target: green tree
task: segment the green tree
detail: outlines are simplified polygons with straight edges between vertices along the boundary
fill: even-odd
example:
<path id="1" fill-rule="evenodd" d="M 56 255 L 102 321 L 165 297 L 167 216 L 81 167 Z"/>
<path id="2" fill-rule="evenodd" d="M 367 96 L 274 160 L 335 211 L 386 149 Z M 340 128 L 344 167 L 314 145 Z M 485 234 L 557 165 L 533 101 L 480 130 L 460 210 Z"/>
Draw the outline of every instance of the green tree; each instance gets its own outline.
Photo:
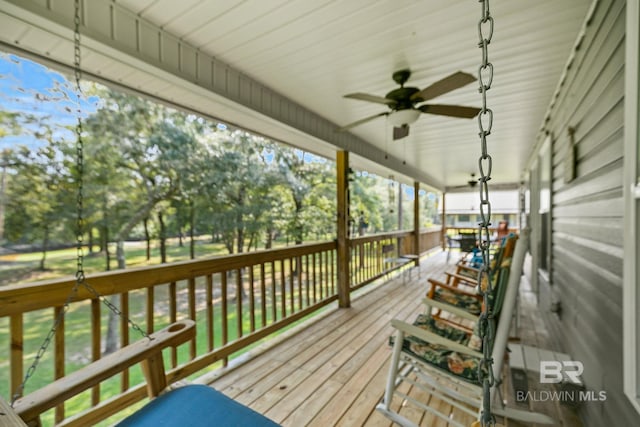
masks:
<path id="1" fill-rule="evenodd" d="M 326 220 L 334 218 L 330 214 L 336 210 L 330 208 L 331 204 L 325 202 L 331 191 L 329 190 L 332 174 L 326 162 L 302 150 L 283 147 L 275 152 L 275 157 L 281 178 L 281 183 L 289 195 L 290 199 L 286 229 L 287 236 L 293 240 L 295 244 L 302 244 L 306 235 L 311 233 L 322 234 L 326 229 Z"/>
<path id="2" fill-rule="evenodd" d="M 264 150 L 267 143 L 264 139 L 241 131 L 218 131 L 208 134 L 208 142 L 211 152 L 210 165 L 206 179 L 206 194 L 210 201 L 210 223 L 214 233 L 221 237 L 229 253 L 242 253 L 251 243 L 251 237 L 256 236 L 262 224 L 263 215 L 269 211 L 269 200 L 265 198 L 274 183 L 267 172 L 269 165 L 265 160 Z"/>
<path id="3" fill-rule="evenodd" d="M 11 177 L 11 185 L 9 189 L 9 206 L 10 214 L 8 220 L 11 240 L 16 241 L 22 240 L 31 243 L 40 242 L 42 255 L 39 266 L 40 270 L 46 270 L 46 256 L 52 241 L 72 241 L 71 225 L 73 216 L 70 207 L 73 206 L 71 196 L 72 180 L 61 159 L 63 151 L 48 133 L 49 144 L 32 151 L 24 146 L 12 153 L 12 161 L 14 172 Z"/>
<path id="4" fill-rule="evenodd" d="M 184 123 L 184 115 L 161 105 L 135 96 L 104 89 L 100 94 L 103 101 L 102 106 L 87 121 L 87 125 L 92 131 L 94 143 L 109 145 L 120 154 L 114 166 L 127 174 L 128 186 L 132 191 L 128 193 L 126 199 L 115 201 L 115 208 L 117 228 L 113 238 L 117 243 L 117 252 L 118 268 L 125 268 L 124 240 L 129 237 L 133 229 L 146 218 L 150 217 L 153 210 L 163 201 L 170 201 L 178 193 L 180 176 L 175 166 L 185 158 L 182 150 L 189 151 L 180 128 Z M 166 259 L 166 252 L 161 256 Z M 163 216 L 162 210 L 157 214 Z"/>

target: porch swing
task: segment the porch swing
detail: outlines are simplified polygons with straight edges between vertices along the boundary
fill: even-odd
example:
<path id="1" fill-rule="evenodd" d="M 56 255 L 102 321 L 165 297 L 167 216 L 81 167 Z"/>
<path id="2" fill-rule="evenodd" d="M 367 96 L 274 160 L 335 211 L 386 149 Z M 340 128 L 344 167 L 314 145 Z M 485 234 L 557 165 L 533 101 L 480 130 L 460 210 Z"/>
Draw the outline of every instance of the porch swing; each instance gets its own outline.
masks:
<path id="1" fill-rule="evenodd" d="M 152 401 L 117 425 L 123 427 L 178 426 L 182 427 L 237 426 L 276 427 L 276 423 L 208 386 L 193 384 L 169 388 L 164 366 L 163 349 L 178 346 L 195 338 L 195 322 L 191 319 L 179 321 L 151 334 L 146 333 L 115 306 L 102 296 L 86 281 L 83 265 L 83 148 L 80 103 L 80 0 L 74 0 L 74 72 L 78 101 L 76 132 L 76 163 L 78 179 L 77 212 L 77 262 L 76 281 L 26 374 L 22 383 L 13 395 L 10 406 L 0 399 L 0 426 L 40 426 L 40 414 L 136 364 L 140 363 L 146 382 L 147 395 Z M 84 288 L 95 298 L 101 300 L 115 314 L 124 318 L 132 328 L 138 331 L 145 338 L 112 353 L 21 398 L 26 382 L 34 373 L 37 366 L 80 288 Z"/>

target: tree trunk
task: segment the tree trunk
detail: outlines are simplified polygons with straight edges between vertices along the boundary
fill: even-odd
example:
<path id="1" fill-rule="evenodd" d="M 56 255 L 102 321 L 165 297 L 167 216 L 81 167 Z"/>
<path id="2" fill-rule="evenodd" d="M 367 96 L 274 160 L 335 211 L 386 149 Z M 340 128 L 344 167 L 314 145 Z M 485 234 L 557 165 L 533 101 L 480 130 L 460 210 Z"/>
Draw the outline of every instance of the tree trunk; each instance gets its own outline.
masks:
<path id="1" fill-rule="evenodd" d="M 161 263 L 163 264 L 167 262 L 166 241 L 166 227 L 163 216 L 162 212 L 158 212 L 159 230 L 160 247 Z"/>
<path id="2" fill-rule="evenodd" d="M 145 205 L 141 207 L 117 233 L 114 239 L 117 243 L 117 251 L 116 256 L 118 260 L 118 268 L 122 269 L 126 268 L 126 262 L 124 248 L 124 241 L 128 236 L 134 226 L 147 217 L 152 209 L 160 200 L 155 198 L 150 198 Z"/>
<path id="3" fill-rule="evenodd" d="M 143 221 L 144 230 L 146 243 L 146 259 L 148 262 L 151 258 L 151 240 L 148 228 L 148 224 L 149 218 L 145 217 Z"/>
<path id="4" fill-rule="evenodd" d="M 267 230 L 266 235 L 265 249 L 271 249 L 273 245 L 273 231 L 271 227 L 270 226 Z"/>
<path id="5" fill-rule="evenodd" d="M 253 246 L 256 233 L 251 233 L 249 237 L 249 241 L 247 247 L 248 251 L 251 251 L 251 247 Z"/>
<path id="6" fill-rule="evenodd" d="M 93 238 L 92 228 L 90 226 L 88 229 L 88 250 L 89 254 L 93 254 L 94 251 L 93 250 L 94 243 Z"/>
<path id="7" fill-rule="evenodd" d="M 42 244 L 42 256 L 40 262 L 39 270 L 44 271 L 46 267 L 46 257 L 48 249 L 49 241 L 49 229 L 48 225 L 44 227 L 44 232 Z"/>
<path id="8" fill-rule="evenodd" d="M 103 355 L 109 354 L 113 352 L 119 348 L 118 329 L 119 321 L 119 316 L 110 309 L 108 316 L 107 331 L 105 341 L 105 346 Z M 109 299 L 110 303 L 119 309 L 120 307 L 120 299 L 119 295 L 112 295 Z"/>
<path id="9" fill-rule="evenodd" d="M 190 259 L 195 259 L 195 239 L 194 235 L 195 213 L 195 208 L 193 202 L 189 202 L 189 226 L 190 248 Z"/>
<path id="10" fill-rule="evenodd" d="M 118 269 L 125 269 L 126 267 L 126 261 L 124 247 L 124 241 L 125 240 L 121 239 L 117 241 L 117 247 L 116 254 Z"/>
<path id="11" fill-rule="evenodd" d="M 109 248 L 109 228 L 105 226 L 104 228 L 103 226 L 102 237 L 102 246 L 105 253 L 106 271 L 110 271 L 111 256 Z"/>
<path id="12" fill-rule="evenodd" d="M 243 228 L 237 228 L 236 233 L 237 238 L 236 245 L 237 253 L 243 253 L 244 245 L 244 232 Z"/>
<path id="13" fill-rule="evenodd" d="M 124 241 L 127 238 L 133 227 L 145 218 L 148 218 L 149 214 L 155 205 L 158 203 L 159 199 L 150 198 L 145 205 L 140 207 L 138 210 L 120 230 L 119 230 L 114 239 L 117 243 L 116 255 L 118 267 L 120 269 L 126 269 L 126 260 L 124 246 Z M 111 335 L 113 338 L 108 338 L 108 341 L 105 346 L 105 351 L 112 346 L 117 347 L 117 335 L 118 323 L 115 313 L 110 312 L 109 317 L 107 336 Z M 117 297 L 113 295 L 112 302 L 117 298 Z"/>

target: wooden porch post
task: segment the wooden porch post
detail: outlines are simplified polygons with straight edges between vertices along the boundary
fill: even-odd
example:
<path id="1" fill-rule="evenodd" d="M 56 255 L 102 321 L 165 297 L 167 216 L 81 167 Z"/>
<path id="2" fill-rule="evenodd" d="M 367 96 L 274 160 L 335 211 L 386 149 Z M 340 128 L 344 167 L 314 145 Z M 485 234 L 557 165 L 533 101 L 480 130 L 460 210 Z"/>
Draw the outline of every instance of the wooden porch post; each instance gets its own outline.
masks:
<path id="1" fill-rule="evenodd" d="M 336 160 L 337 170 L 337 263 L 338 295 L 339 307 L 345 308 L 350 307 L 349 246 L 348 225 L 348 202 L 348 180 L 349 158 L 347 151 L 338 151 Z"/>
<path id="2" fill-rule="evenodd" d="M 419 197 L 420 183 L 414 180 L 414 249 L 416 256 L 414 262 L 416 267 L 419 267 L 420 263 L 420 256 L 421 252 L 420 243 L 420 204 Z"/>
<path id="3" fill-rule="evenodd" d="M 442 195 L 442 206 L 441 237 L 441 243 L 443 251 L 447 249 L 446 244 L 446 217 L 445 192 L 443 192 Z"/>

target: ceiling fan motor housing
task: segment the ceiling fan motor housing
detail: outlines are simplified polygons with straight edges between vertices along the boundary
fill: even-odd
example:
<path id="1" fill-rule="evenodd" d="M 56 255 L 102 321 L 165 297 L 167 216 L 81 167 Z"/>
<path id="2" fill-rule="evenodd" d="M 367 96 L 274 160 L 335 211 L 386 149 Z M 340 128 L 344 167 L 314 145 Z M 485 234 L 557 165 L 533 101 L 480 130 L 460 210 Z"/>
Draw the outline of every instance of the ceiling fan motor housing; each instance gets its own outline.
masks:
<path id="1" fill-rule="evenodd" d="M 413 108 L 414 104 L 421 101 L 420 97 L 413 99 L 411 98 L 413 94 L 420 92 L 420 89 L 413 87 L 402 87 L 393 90 L 386 94 L 385 98 L 395 101 L 395 105 L 391 106 L 395 110 L 400 110 L 404 109 Z"/>

